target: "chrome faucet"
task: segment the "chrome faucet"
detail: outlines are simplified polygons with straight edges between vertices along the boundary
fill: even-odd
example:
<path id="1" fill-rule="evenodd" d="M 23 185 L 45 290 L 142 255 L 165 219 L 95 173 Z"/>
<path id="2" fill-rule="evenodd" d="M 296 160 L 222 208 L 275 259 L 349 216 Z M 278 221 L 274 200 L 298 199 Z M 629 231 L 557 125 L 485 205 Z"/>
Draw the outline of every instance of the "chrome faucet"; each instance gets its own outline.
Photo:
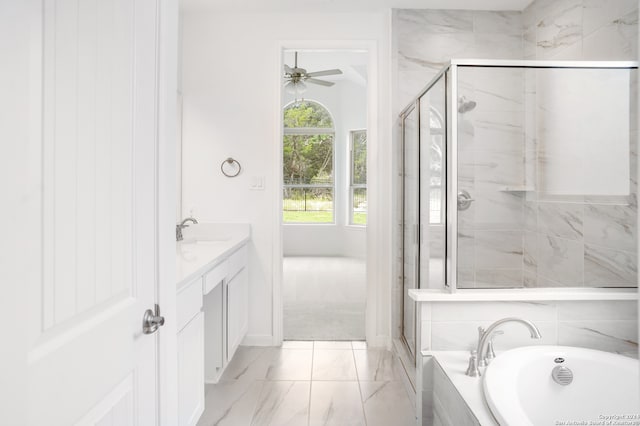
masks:
<path id="1" fill-rule="evenodd" d="M 508 322 L 516 322 L 525 325 L 529 330 L 532 339 L 540 339 L 541 335 L 537 327 L 530 321 L 518 318 L 509 317 L 499 320 L 490 325 L 486 330 L 481 327 L 478 328 L 479 334 L 479 339 L 477 349 L 476 351 L 472 351 L 469 367 L 467 371 L 467 375 L 474 377 L 480 376 L 479 367 L 486 367 L 488 359 L 487 354 L 487 342 L 491 340 L 496 328 Z"/>
<path id="2" fill-rule="evenodd" d="M 186 217 L 181 223 L 176 225 L 176 241 L 183 241 L 183 237 L 182 230 L 190 225 L 185 224 L 187 223 L 186 222 L 190 221 L 194 224 L 198 224 L 198 222 L 195 218 L 191 217 Z"/>

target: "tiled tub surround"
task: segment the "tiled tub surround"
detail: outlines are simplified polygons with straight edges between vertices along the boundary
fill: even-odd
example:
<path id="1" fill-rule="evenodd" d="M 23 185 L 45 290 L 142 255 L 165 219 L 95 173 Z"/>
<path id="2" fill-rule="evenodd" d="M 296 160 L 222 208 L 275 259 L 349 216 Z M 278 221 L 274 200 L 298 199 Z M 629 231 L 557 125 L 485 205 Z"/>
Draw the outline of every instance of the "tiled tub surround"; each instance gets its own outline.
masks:
<path id="1" fill-rule="evenodd" d="M 505 332 L 494 339 L 496 353 L 517 347 L 535 345 L 558 345 L 591 348 L 638 358 L 638 308 L 637 293 L 631 289 L 551 289 L 463 290 L 452 293 L 440 290 L 412 290 L 408 293 L 418 304 L 417 327 L 417 374 L 416 393 L 418 413 L 424 424 L 483 425 L 494 425 L 483 399 L 479 380 L 464 375 L 470 351 L 477 346 L 479 325 L 485 328 L 501 318 L 518 317 L 532 321 L 539 329 L 543 338 L 539 340 L 531 339 L 528 331 L 521 324 L 508 323 L 499 328 Z M 435 354 L 445 374 L 436 379 L 430 357 Z M 432 414 L 438 412 L 434 404 L 440 404 L 439 413 L 454 413 L 456 417 L 435 419 Z M 437 390 L 437 398 L 431 397 Z"/>
<path id="2" fill-rule="evenodd" d="M 421 359 L 422 370 L 422 425 L 457 426 L 498 426 L 493 417 L 484 399 L 482 379 L 477 377 L 470 377 L 465 374 L 468 363 L 469 353 L 464 351 L 423 351 Z"/>
<path id="3" fill-rule="evenodd" d="M 470 377 L 465 374 L 469 360 L 469 351 L 423 351 L 420 363 L 422 367 L 422 425 L 459 426 L 499 426 L 485 398 L 485 385 L 482 377 Z M 586 424 L 589 415 L 585 415 L 583 419 L 577 418 L 576 414 L 586 414 L 584 406 L 579 405 L 572 407 L 563 407 L 573 409 L 573 416 L 565 411 L 564 419 L 576 421 L 575 424 Z M 553 412 L 558 413 L 558 405 L 545 412 L 546 416 Z M 595 407 L 608 404 L 597 399 Z M 541 384 L 532 384 L 534 389 L 538 387 L 539 393 Z M 536 398 L 536 390 L 532 390 L 531 397 Z M 597 368 L 603 365 L 594 364 L 588 366 Z M 637 392 L 637 390 L 627 389 L 629 393 Z M 554 422 L 534 423 L 537 424 L 551 424 Z M 573 386 L 582 386 L 576 382 Z M 580 423 L 579 420 L 585 420 L 585 423 Z M 625 378 L 618 377 L 624 382 Z M 497 357 L 502 354 L 497 352 Z"/>
<path id="4" fill-rule="evenodd" d="M 584 347 L 612 352 L 638 357 L 638 342 L 637 303 L 634 293 L 625 300 L 566 300 L 492 301 L 424 302 L 420 303 L 418 322 L 420 350 L 472 350 L 477 344 L 479 326 L 486 327 L 498 319 L 509 317 L 520 317 L 534 322 L 542 334 L 542 340 L 531 340 L 529 334 L 518 324 L 506 324 L 502 329 L 506 332 L 495 339 L 495 350 L 505 350 L 520 346 L 544 344 Z"/>

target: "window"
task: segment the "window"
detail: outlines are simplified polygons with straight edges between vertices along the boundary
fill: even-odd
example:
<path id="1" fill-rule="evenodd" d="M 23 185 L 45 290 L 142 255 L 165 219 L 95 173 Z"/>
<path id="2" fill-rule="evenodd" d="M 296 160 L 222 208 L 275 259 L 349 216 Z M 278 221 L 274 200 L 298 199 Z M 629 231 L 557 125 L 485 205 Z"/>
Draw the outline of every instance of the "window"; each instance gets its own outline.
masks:
<path id="1" fill-rule="evenodd" d="M 334 124 L 329 111 L 317 102 L 305 100 L 289 104 L 284 110 L 283 165 L 283 223 L 334 223 Z"/>
<path id="2" fill-rule="evenodd" d="M 366 225 L 367 221 L 367 188 L 366 184 L 367 180 L 367 137 L 366 130 L 356 130 L 350 132 L 350 216 L 349 223 L 355 225 Z"/>

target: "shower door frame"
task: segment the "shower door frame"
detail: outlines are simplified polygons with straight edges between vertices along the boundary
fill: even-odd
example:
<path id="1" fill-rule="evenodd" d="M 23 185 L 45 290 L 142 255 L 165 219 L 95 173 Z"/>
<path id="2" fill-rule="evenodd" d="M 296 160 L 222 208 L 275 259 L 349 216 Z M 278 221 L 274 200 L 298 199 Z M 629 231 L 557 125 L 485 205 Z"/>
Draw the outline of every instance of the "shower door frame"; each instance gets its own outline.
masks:
<path id="1" fill-rule="evenodd" d="M 419 113 L 420 100 L 441 78 L 445 79 L 446 91 L 445 100 L 445 115 L 446 139 L 443 147 L 444 151 L 446 172 L 445 210 L 445 265 L 444 289 L 451 293 L 457 292 L 457 262 L 458 258 L 457 245 L 458 223 L 457 205 L 458 179 L 458 116 L 455 101 L 458 97 L 458 67 L 533 68 L 580 69 L 638 69 L 639 61 L 572 61 L 538 60 L 457 59 L 451 59 L 408 104 L 398 115 L 403 125 L 404 120 L 415 107 Z M 404 173 L 404 124 L 402 134 L 403 175 Z M 418 146 L 420 146 L 420 120 L 418 116 Z M 418 288 L 420 288 L 420 264 L 418 264 Z M 403 242 L 403 281 L 404 279 L 404 240 Z M 404 337 L 404 316 L 403 317 L 402 332 Z M 418 193 L 420 190 L 420 181 L 418 177 Z M 402 222 L 404 231 L 404 206 Z M 404 194 L 404 176 L 403 178 L 403 198 Z M 401 309 L 404 315 L 404 303 Z M 419 169 L 423 166 L 419 163 Z"/>
<path id="2" fill-rule="evenodd" d="M 415 255 L 415 272 L 417 287 L 416 289 L 420 289 L 420 251 L 422 228 L 420 217 L 421 180 L 420 167 L 420 153 L 421 147 L 420 140 L 421 116 L 420 99 L 425 94 L 443 78 L 446 88 L 449 83 L 447 72 L 451 66 L 445 66 L 399 114 L 401 125 L 401 132 L 400 136 L 402 157 L 401 165 L 402 185 L 402 207 L 401 211 L 402 221 L 402 284 L 403 293 L 400 299 L 402 316 L 400 332 L 400 339 L 410 353 L 411 358 L 415 361 L 418 350 L 410 345 L 405 336 L 405 328 L 404 315 L 405 303 L 404 286 L 406 278 L 404 256 L 406 252 L 404 233 L 406 225 L 405 218 L 405 205 L 404 200 L 406 195 L 405 170 L 405 121 L 409 114 L 415 111 L 417 115 L 416 128 L 418 144 L 417 149 L 418 157 L 417 191 L 418 197 L 417 204 L 418 212 L 417 216 L 418 220 L 417 229 L 415 233 L 418 240 L 417 249 Z M 445 93 L 444 129 L 445 142 L 443 146 L 443 157 L 447 159 L 448 141 L 449 137 L 446 123 L 449 115 L 449 101 Z M 414 309 L 413 321 L 414 345 L 417 341 L 417 309 Z M 445 186 L 444 202 L 445 216 L 448 209 L 448 187 Z M 449 244 L 445 237 L 445 254 Z M 447 283 L 445 271 L 445 284 Z M 448 164 L 446 170 L 448 174 Z M 447 180 L 449 175 L 445 175 Z"/>
<path id="3" fill-rule="evenodd" d="M 411 356 L 411 359 L 415 359 L 416 353 L 415 343 L 417 336 L 416 329 L 417 315 L 415 307 L 413 314 L 413 347 L 406 338 L 405 333 L 405 294 L 404 296 L 406 277 L 407 277 L 406 270 L 405 254 L 407 250 L 405 243 L 405 234 L 406 226 L 405 217 L 406 209 L 405 205 L 406 187 L 405 173 L 406 169 L 405 153 L 406 147 L 406 132 L 405 121 L 412 112 L 416 112 L 417 151 L 419 159 L 420 153 L 420 140 L 419 136 L 420 126 L 420 108 L 419 101 L 415 101 L 405 109 L 405 114 L 401 115 L 401 144 L 402 159 L 401 163 L 402 173 L 402 239 L 402 284 L 403 293 L 400 299 L 402 316 L 400 339 L 408 350 Z M 418 241 L 413 264 L 415 280 L 418 287 L 420 283 L 420 270 L 419 266 L 420 256 L 420 243 Z M 420 177 L 419 170 L 420 164 L 418 159 L 418 170 L 416 186 L 418 197 L 417 204 L 418 231 L 412 231 L 419 235 L 420 188 Z"/>

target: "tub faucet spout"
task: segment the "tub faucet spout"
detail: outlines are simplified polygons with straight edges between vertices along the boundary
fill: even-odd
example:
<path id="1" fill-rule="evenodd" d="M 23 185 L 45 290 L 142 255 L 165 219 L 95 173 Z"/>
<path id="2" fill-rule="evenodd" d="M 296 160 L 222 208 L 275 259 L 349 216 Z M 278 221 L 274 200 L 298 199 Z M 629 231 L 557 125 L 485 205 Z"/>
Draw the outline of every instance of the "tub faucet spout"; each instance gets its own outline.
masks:
<path id="1" fill-rule="evenodd" d="M 487 344 L 497 328 L 502 325 L 509 322 L 516 322 L 525 325 L 529 331 L 532 339 L 540 339 L 541 335 L 537 327 L 530 321 L 519 318 L 509 317 L 497 321 L 492 324 L 485 330 L 481 327 L 479 327 L 479 339 L 476 353 L 477 353 L 475 361 L 476 365 L 475 371 L 478 371 L 478 375 L 480 375 L 479 371 L 476 367 L 485 367 L 487 364 Z"/>

